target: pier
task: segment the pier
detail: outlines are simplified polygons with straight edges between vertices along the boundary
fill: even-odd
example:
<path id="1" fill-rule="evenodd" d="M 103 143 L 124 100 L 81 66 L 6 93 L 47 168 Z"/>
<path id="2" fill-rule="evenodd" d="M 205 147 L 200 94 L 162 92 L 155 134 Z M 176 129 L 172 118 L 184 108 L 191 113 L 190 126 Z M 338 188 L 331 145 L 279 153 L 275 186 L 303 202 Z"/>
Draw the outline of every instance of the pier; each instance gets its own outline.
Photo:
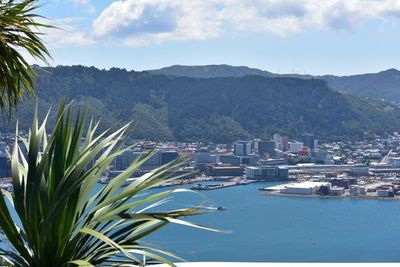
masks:
<path id="1" fill-rule="evenodd" d="M 251 183 L 258 182 L 255 180 L 247 180 L 246 182 L 234 181 L 229 181 L 216 184 L 199 184 L 190 188 L 193 190 L 212 190 L 225 188 L 234 186 L 245 185 Z"/>

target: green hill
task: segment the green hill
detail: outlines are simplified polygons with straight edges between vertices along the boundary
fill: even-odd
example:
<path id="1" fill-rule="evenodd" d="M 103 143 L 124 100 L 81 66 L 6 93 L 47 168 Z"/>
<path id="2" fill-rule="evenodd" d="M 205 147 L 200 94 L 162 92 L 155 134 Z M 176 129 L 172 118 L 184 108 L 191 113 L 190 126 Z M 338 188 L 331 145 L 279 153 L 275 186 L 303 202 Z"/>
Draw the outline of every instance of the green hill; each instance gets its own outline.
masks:
<path id="1" fill-rule="evenodd" d="M 394 69 L 391 69 L 377 73 L 373 73 L 339 77 L 329 75 L 325 76 L 321 76 L 321 78 L 328 82 L 328 85 L 333 88 L 344 90 L 353 94 L 378 99 L 383 99 L 393 101 L 400 102 L 400 71 Z"/>
<path id="2" fill-rule="evenodd" d="M 400 122 L 400 111 L 397 107 L 381 101 L 369 100 L 329 89 L 326 82 L 314 79 L 278 78 L 270 78 L 259 76 L 247 76 L 236 78 L 216 78 L 202 79 L 153 75 L 146 72 L 137 72 L 120 69 L 100 70 L 93 67 L 74 66 L 70 67 L 59 66 L 41 71 L 38 81 L 40 88 L 37 92 L 42 116 L 48 107 L 57 105 L 63 96 L 68 100 L 74 99 L 78 106 L 87 108 L 90 116 L 102 119 L 102 127 L 117 126 L 134 119 L 137 125 L 134 137 L 163 140 L 230 142 L 235 140 L 255 137 L 268 138 L 276 132 L 295 138 L 306 132 L 313 132 L 321 140 L 333 140 L 362 139 L 375 133 L 381 134 L 387 131 L 396 131 Z M 21 128 L 27 128 L 30 123 L 31 114 L 34 105 L 32 100 L 28 100 L 21 104 L 18 112 L 14 114 L 10 123 L 3 123 L 1 131 L 11 131 L 17 116 L 20 120 Z M 49 120 L 54 120 L 55 106 Z"/>
<path id="3" fill-rule="evenodd" d="M 322 76 L 317 76 L 294 74 L 275 74 L 270 72 L 257 69 L 240 66 L 220 65 L 190 66 L 175 65 L 157 70 L 150 70 L 149 73 L 169 75 L 180 77 L 207 78 L 218 77 L 242 77 L 248 75 L 257 75 L 267 77 L 289 77 L 294 78 L 309 79 L 313 78 L 318 79 L 325 80 L 330 88 L 332 88 L 344 91 L 361 96 L 377 99 L 382 99 L 390 101 L 400 102 L 400 71 L 395 69 L 391 69 L 377 73 L 370 73 L 357 75 L 343 76 L 326 75 Z"/>

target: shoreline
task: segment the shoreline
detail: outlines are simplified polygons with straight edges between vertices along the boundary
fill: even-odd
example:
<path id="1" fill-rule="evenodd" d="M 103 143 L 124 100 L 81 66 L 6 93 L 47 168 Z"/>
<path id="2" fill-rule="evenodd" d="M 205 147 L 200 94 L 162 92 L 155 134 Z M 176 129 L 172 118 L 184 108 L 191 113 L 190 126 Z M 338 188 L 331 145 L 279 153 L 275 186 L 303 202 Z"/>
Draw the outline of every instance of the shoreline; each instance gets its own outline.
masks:
<path id="1" fill-rule="evenodd" d="M 291 197 L 308 198 L 319 198 L 328 199 L 332 198 L 339 199 L 358 199 L 377 200 L 384 200 L 399 201 L 400 197 L 388 197 L 368 196 L 342 196 L 329 196 L 311 195 L 293 194 L 289 194 L 273 192 L 263 192 L 262 195 L 267 196 Z"/>

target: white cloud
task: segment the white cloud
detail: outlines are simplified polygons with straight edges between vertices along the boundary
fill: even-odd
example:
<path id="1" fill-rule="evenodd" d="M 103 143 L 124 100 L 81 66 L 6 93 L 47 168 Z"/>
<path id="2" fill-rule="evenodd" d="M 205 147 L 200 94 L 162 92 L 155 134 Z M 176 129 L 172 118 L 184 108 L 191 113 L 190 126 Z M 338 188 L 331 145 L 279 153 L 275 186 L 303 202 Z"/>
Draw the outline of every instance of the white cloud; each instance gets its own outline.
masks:
<path id="1" fill-rule="evenodd" d="M 72 18 L 68 18 L 53 20 L 50 21 L 53 26 L 58 28 L 41 28 L 43 34 L 43 38 L 47 45 L 49 49 L 59 49 L 67 47 L 71 47 L 90 46 L 95 44 L 95 40 L 86 31 L 83 26 L 86 19 L 79 17 L 74 17 Z M 49 21 L 44 21 L 45 24 L 49 24 Z"/>
<path id="2" fill-rule="evenodd" d="M 331 30 L 348 30 L 358 27 L 364 22 L 371 19 L 398 19 L 400 15 L 400 0 L 395 0 L 122 0 L 114 2 L 104 10 L 101 13 L 93 23 L 93 32 L 96 37 L 120 41 L 129 45 L 140 45 L 152 42 L 161 42 L 165 40 L 198 40 L 216 37 L 222 34 L 233 34 L 243 32 L 264 32 L 276 34 L 282 36 L 314 29 Z"/>
<path id="3" fill-rule="evenodd" d="M 127 43 L 137 43 L 137 40 L 132 40 L 132 37 L 139 40 L 146 39 L 152 39 L 155 41 L 161 41 L 167 39 L 185 40 L 188 39 L 204 39 L 217 36 L 219 34 L 220 22 L 214 18 L 219 14 L 209 7 L 206 0 L 202 1 L 162 0 L 130 0 L 126 1 L 116 1 L 103 11 L 93 24 L 94 35 L 98 37 L 127 37 Z"/>

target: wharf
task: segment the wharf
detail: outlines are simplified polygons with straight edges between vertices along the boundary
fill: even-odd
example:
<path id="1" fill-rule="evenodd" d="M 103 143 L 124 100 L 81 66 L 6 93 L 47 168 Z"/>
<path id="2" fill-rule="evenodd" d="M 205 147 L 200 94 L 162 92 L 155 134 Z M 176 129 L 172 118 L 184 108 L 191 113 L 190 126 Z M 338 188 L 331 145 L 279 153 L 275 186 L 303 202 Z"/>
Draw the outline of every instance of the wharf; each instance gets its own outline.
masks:
<path id="1" fill-rule="evenodd" d="M 234 186 L 245 185 L 251 183 L 258 182 L 255 180 L 248 180 L 246 181 L 248 182 L 244 183 L 233 181 L 224 182 L 217 184 L 209 184 L 204 185 L 200 184 L 191 188 L 193 190 L 212 190 L 225 188 Z"/>
<path id="2" fill-rule="evenodd" d="M 400 196 L 390 197 L 381 197 L 373 195 L 362 195 L 354 196 L 346 194 L 344 195 L 337 195 L 333 196 L 327 195 L 323 195 L 313 194 L 309 195 L 299 194 L 293 194 L 281 193 L 274 191 L 267 191 L 262 193 L 262 195 L 267 196 L 271 196 L 290 197 L 311 198 L 315 198 L 330 199 L 334 198 L 335 199 L 359 199 L 380 200 L 391 200 L 396 201 L 400 200 Z"/>
<path id="3" fill-rule="evenodd" d="M 208 177 L 199 176 L 191 179 L 181 179 L 175 180 L 168 182 L 165 183 L 157 187 L 165 187 L 178 186 L 183 185 L 190 184 L 198 182 L 210 181 L 214 180 L 212 178 Z"/>
<path id="4" fill-rule="evenodd" d="M 332 198 L 341 199 L 345 198 L 356 199 L 363 199 L 386 200 L 400 200 L 400 195 L 394 195 L 393 197 L 385 196 L 385 197 L 377 195 L 376 190 L 383 186 L 387 185 L 387 182 L 378 181 L 376 182 L 364 185 L 366 192 L 362 194 L 354 195 L 356 194 L 351 194 L 350 189 L 344 189 L 343 193 L 339 195 L 331 194 L 333 195 L 318 194 L 317 192 L 311 193 L 312 192 L 302 193 L 296 193 L 292 192 L 290 193 L 281 191 L 287 187 L 294 186 L 299 186 L 305 183 L 291 183 L 281 184 L 269 187 L 261 188 L 259 189 L 263 191 L 262 195 L 269 196 L 297 197 L 306 198 Z"/>

